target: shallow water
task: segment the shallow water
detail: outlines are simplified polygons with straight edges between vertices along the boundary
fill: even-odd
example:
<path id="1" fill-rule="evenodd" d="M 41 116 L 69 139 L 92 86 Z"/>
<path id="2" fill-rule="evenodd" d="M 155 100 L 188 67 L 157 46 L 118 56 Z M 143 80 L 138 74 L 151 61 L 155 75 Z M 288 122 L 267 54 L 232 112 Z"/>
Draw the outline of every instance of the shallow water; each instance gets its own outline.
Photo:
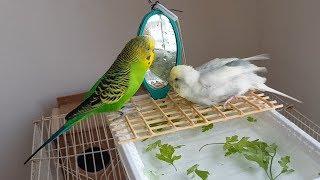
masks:
<path id="1" fill-rule="evenodd" d="M 173 179 L 178 180 L 191 179 L 191 176 L 186 176 L 186 170 L 194 164 L 200 164 L 199 169 L 209 171 L 210 175 L 208 179 L 223 179 L 230 180 L 234 179 L 238 180 L 243 179 L 247 180 L 268 179 L 265 173 L 257 164 L 248 161 L 244 158 L 238 155 L 232 155 L 225 158 L 222 145 L 214 145 L 205 147 L 200 153 L 198 150 L 202 145 L 213 142 L 225 142 L 225 137 L 236 135 L 240 137 L 247 136 L 252 140 L 258 138 L 270 144 L 275 142 L 278 146 L 277 156 L 275 157 L 273 173 L 277 175 L 280 170 L 277 162 L 281 156 L 289 155 L 291 159 L 290 167 L 295 168 L 295 172 L 282 175 L 276 179 L 283 180 L 297 180 L 318 178 L 320 171 L 320 156 L 319 149 L 310 149 L 310 147 L 305 145 L 299 137 L 294 135 L 295 133 L 290 131 L 275 120 L 275 116 L 271 113 L 261 113 L 254 116 L 259 120 L 253 124 L 244 119 L 237 119 L 215 124 L 214 128 L 206 132 L 201 132 L 201 128 L 197 128 L 151 139 L 141 142 L 135 144 L 145 166 L 144 173 L 152 179 Z M 164 143 L 168 143 L 174 145 L 186 145 L 176 150 L 175 154 L 183 156 L 180 160 L 174 161 L 178 171 L 168 164 L 162 162 L 155 158 L 156 151 L 148 152 L 144 152 L 147 145 L 154 142 L 159 139 Z"/>

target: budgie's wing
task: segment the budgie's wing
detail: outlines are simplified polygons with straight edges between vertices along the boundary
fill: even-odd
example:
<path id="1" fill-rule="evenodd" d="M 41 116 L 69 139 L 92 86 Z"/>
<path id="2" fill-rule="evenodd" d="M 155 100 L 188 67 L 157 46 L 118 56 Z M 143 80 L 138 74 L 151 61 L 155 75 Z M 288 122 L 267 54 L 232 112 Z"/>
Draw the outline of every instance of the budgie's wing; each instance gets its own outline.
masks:
<path id="1" fill-rule="evenodd" d="M 248 61 L 265 60 L 270 59 L 270 56 L 267 54 L 262 54 L 242 59 L 238 58 L 216 58 L 210 61 L 203 65 L 196 68 L 196 70 L 204 72 L 205 71 L 209 70 L 209 71 L 220 68 L 226 65 L 229 66 L 243 65 L 247 65 L 252 64 Z"/>
<path id="2" fill-rule="evenodd" d="M 196 68 L 197 71 L 202 71 L 200 72 L 208 71 L 220 68 L 228 63 L 232 62 L 233 61 L 240 60 L 237 58 L 216 58 Z"/>
<path id="3" fill-rule="evenodd" d="M 66 117 L 67 120 L 71 119 L 76 116 L 80 114 L 86 113 L 94 108 L 101 106 L 103 104 L 109 104 L 116 103 L 125 93 L 129 86 L 130 74 L 130 68 L 125 66 L 120 66 L 116 61 L 105 74 L 101 77 L 97 83 L 93 86 L 91 95 L 84 100 L 80 105 L 69 113 Z"/>
<path id="4" fill-rule="evenodd" d="M 222 65 L 220 62 L 219 66 L 214 65 L 212 66 L 207 66 L 207 68 L 203 69 L 200 72 L 200 76 L 199 80 L 201 84 L 208 87 L 209 86 L 218 86 L 227 82 L 229 82 L 236 77 L 243 75 L 243 74 L 260 71 L 265 71 L 265 67 L 258 67 L 254 65 L 247 61 L 233 59 Z"/>
<path id="5" fill-rule="evenodd" d="M 100 84 L 101 80 L 106 74 L 104 74 L 91 88 L 88 92 L 85 93 L 84 99 L 86 99 L 92 95 L 95 91 L 98 85 Z"/>

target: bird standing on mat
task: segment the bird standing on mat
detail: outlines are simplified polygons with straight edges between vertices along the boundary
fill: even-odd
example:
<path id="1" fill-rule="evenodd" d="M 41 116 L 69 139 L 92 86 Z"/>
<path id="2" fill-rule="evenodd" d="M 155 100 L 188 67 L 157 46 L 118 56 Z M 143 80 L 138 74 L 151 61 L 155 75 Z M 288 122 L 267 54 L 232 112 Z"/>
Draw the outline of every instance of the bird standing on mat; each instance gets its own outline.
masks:
<path id="1" fill-rule="evenodd" d="M 154 51 L 155 43 L 154 39 L 149 36 L 137 36 L 128 42 L 108 71 L 100 78 L 85 96 L 85 100 L 77 107 L 64 117 L 67 121 L 63 126 L 41 145 L 25 162 L 25 164 L 41 149 L 60 135 L 69 130 L 72 126 L 94 114 L 105 112 L 110 112 L 119 111 L 130 98 L 136 93 L 143 81 L 146 72 L 153 62 L 155 56 Z"/>
<path id="2" fill-rule="evenodd" d="M 205 106 L 210 106 L 225 101 L 224 106 L 233 99 L 241 96 L 250 90 L 268 91 L 288 98 L 298 102 L 302 102 L 301 101 L 269 87 L 265 83 L 267 79 L 256 74 L 259 72 L 266 72 L 266 67 L 259 67 L 251 63 L 250 61 L 259 60 L 264 60 L 269 59 L 268 55 L 264 54 L 242 59 L 236 58 L 217 58 L 195 69 L 193 67 L 185 65 L 180 65 L 173 67 L 170 73 L 169 83 L 178 94 L 190 101 Z"/>

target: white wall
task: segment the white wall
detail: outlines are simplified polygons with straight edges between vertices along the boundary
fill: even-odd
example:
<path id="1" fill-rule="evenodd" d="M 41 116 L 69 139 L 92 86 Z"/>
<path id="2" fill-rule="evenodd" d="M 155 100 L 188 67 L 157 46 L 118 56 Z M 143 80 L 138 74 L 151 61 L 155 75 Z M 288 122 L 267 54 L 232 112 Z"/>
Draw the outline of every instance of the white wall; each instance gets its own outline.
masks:
<path id="1" fill-rule="evenodd" d="M 0 7 L 0 108 L 0 179 L 29 179 L 29 166 L 23 166 L 24 159 L 30 155 L 32 138 L 32 121 L 38 119 L 43 112 L 49 112 L 50 108 L 54 106 L 56 97 L 84 91 L 108 68 L 126 41 L 135 35 L 139 22 L 148 9 L 145 0 L 66 0 L 31 0 L 27 1 L 11 0 L 0 0 Z M 256 53 L 258 42 L 256 7 L 256 0 L 239 1 L 235 0 L 203 0 L 199 1 L 189 0 L 171 1 L 167 1 L 169 7 L 184 10 L 180 15 L 188 61 L 192 64 L 200 64 L 212 57 L 235 56 L 248 56 Z"/>
<path id="2" fill-rule="evenodd" d="M 320 113 L 319 109 L 320 95 L 319 96 L 320 88 L 320 33 L 320 25 L 319 21 L 320 13 L 320 1 L 316 0 L 267 0 L 263 1 L 258 1 L 259 25 L 261 35 L 260 46 L 263 51 L 272 55 L 272 59 L 269 63 L 269 81 L 273 87 L 301 99 L 305 103 L 301 104 L 296 104 L 298 108 L 318 124 L 320 124 Z"/>
<path id="3" fill-rule="evenodd" d="M 236 56 L 245 57 L 257 53 L 259 40 L 257 26 L 258 16 L 257 18 L 256 0 L 247 0 L 243 1 L 231 0 L 205 0 L 193 1 L 191 0 L 186 3 L 180 3 L 181 1 L 174 3 L 176 1 L 167 1 L 175 8 L 184 10 L 183 14 L 177 13 L 180 16 L 184 43 L 187 55 L 187 63 L 193 65 L 199 65 L 215 57 L 238 57 Z"/>

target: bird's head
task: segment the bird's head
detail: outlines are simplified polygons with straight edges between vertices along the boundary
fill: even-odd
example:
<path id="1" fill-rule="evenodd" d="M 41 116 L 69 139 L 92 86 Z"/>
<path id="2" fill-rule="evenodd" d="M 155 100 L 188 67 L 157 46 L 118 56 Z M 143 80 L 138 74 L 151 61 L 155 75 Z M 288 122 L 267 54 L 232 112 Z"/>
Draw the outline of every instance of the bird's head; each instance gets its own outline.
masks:
<path id="1" fill-rule="evenodd" d="M 138 62 L 144 65 L 144 67 L 149 68 L 152 64 L 154 60 L 155 56 L 154 50 L 155 46 L 155 40 L 150 36 L 137 36 L 129 41 L 126 45 L 124 49 L 121 54 L 123 54 L 124 58 L 127 59 L 126 57 L 130 57 L 130 59 L 136 62 Z"/>
<path id="2" fill-rule="evenodd" d="M 199 76 L 199 72 L 194 69 L 193 67 L 185 65 L 178 65 L 174 67 L 173 67 L 170 73 L 169 82 L 170 84 L 177 93 L 181 95 L 182 93 L 183 95 L 182 91 L 188 88 L 192 88 L 193 85 L 198 82 Z"/>

